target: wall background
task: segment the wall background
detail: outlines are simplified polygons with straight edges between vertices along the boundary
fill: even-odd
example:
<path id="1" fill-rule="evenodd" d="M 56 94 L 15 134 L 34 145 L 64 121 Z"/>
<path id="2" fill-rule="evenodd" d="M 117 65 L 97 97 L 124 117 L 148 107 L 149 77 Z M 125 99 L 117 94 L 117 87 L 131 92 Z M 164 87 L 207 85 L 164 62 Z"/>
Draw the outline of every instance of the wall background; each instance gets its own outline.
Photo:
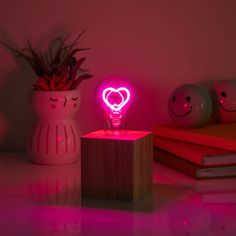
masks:
<path id="1" fill-rule="evenodd" d="M 65 0 L 23 0 L 19 1 L 7 0 L 2 0 L 0 11 L 0 39 L 21 47 L 25 46 L 25 39 L 29 38 L 35 46 L 43 47 L 54 37 L 60 34 L 70 34 L 74 36 L 83 29 L 88 29 L 81 41 L 81 46 L 93 48 L 86 52 L 87 64 L 94 76 L 92 80 L 84 82 L 80 87 L 82 98 L 80 110 L 76 118 L 83 134 L 103 127 L 103 115 L 94 96 L 97 88 L 104 79 L 112 77 L 127 79 L 129 83 L 133 85 L 135 93 L 135 99 L 130 110 L 127 123 L 129 129 L 151 130 L 155 124 L 165 122 L 169 120 L 166 107 L 168 97 L 173 89 L 183 83 L 193 83 L 206 85 L 215 80 L 235 77 L 236 73 L 236 2 L 232 0 L 177 0 L 121 0 L 117 1 L 105 0 Z M 34 119 L 30 104 L 31 85 L 35 77 L 30 67 L 23 60 L 17 60 L 4 48 L 0 46 L 0 151 L 16 151 L 25 149 L 27 137 Z"/>

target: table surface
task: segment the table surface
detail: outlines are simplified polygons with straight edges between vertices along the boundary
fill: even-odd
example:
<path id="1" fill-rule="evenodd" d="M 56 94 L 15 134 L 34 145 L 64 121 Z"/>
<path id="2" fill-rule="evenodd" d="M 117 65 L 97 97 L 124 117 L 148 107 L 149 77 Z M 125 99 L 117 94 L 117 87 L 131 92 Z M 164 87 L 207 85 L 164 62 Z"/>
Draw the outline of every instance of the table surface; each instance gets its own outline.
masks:
<path id="1" fill-rule="evenodd" d="M 89 199 L 81 199 L 80 167 L 80 163 L 60 166 L 50 166 L 36 165 L 29 162 L 26 154 L 0 154 L 0 234 L 9 236 L 16 235 L 79 235 L 83 236 L 98 235 L 106 236 L 127 235 L 131 236 L 156 235 L 164 236 L 169 235 L 183 236 L 218 235 L 236 236 L 236 178 L 223 179 L 203 180 L 198 181 L 167 167 L 154 162 L 153 171 L 153 194 L 136 203 Z"/>

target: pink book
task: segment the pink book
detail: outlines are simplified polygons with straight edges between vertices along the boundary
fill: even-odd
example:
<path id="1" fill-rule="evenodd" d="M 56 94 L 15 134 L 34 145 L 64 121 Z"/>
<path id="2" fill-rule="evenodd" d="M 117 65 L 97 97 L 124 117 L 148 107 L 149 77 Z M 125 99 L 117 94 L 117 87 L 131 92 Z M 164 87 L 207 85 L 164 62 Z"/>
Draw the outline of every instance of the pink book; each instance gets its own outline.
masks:
<path id="1" fill-rule="evenodd" d="M 236 123 L 224 124 L 215 124 L 213 123 L 200 128 L 180 128 L 173 125 L 174 124 L 157 125 L 154 130 L 154 135 L 159 137 L 163 137 L 196 144 L 208 146 L 212 147 L 231 151 L 236 153 Z"/>
<path id="2" fill-rule="evenodd" d="M 154 139 L 154 146 L 161 149 L 180 157 L 184 159 L 192 162 L 201 166 L 209 166 L 236 165 L 236 151 L 235 153 L 230 151 L 224 150 L 202 145 L 185 142 L 179 141 L 174 139 L 164 138 L 159 137 L 155 136 Z"/>
<path id="3" fill-rule="evenodd" d="M 221 178 L 226 177 L 235 177 L 236 175 L 236 166 L 218 166 L 204 167 L 196 164 L 178 156 L 166 151 L 159 148 L 154 148 L 154 160 L 155 160 L 161 163 L 177 170 L 185 174 L 193 177 L 199 179 Z"/>

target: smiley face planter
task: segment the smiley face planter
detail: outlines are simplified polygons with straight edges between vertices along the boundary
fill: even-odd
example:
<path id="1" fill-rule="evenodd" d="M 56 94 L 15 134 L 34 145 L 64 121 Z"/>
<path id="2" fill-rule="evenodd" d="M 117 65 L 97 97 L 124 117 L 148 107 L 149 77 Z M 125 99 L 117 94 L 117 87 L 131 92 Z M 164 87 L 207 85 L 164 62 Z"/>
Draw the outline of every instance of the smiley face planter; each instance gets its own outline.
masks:
<path id="1" fill-rule="evenodd" d="M 212 111 L 212 105 L 210 96 L 207 91 L 203 88 L 197 85 L 190 84 L 186 84 L 176 88 L 171 94 L 169 98 L 168 105 L 168 110 L 171 120 L 172 118 L 173 123 L 181 127 L 187 127 L 192 128 L 204 126 L 208 121 Z"/>
<path id="2" fill-rule="evenodd" d="M 234 80 L 222 80 L 214 83 L 213 87 L 211 89 L 211 95 L 213 103 L 213 112 L 212 114 L 213 118 L 216 122 L 225 123 L 229 123 L 236 122 L 236 81 Z"/>
<path id="3" fill-rule="evenodd" d="M 38 118 L 29 141 L 28 153 L 31 160 L 35 163 L 48 165 L 65 164 L 71 163 L 79 160 L 80 154 L 80 131 L 76 121 L 75 121 L 74 117 L 78 110 L 80 103 L 80 94 L 78 90 L 69 90 L 65 91 L 35 91 L 32 98 L 32 105 Z"/>

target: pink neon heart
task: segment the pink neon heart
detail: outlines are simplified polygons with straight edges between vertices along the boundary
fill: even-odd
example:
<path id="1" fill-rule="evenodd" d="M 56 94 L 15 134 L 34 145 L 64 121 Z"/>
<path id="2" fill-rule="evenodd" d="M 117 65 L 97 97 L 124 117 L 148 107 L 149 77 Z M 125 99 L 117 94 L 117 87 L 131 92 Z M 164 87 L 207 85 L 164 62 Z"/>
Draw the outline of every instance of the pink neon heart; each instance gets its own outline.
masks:
<path id="1" fill-rule="evenodd" d="M 128 89 L 124 87 L 121 87 L 117 89 L 110 87 L 105 89 L 104 89 L 102 93 L 102 97 L 104 102 L 110 109 L 114 111 L 118 111 L 122 109 L 128 102 L 130 98 L 130 93 Z M 113 93 L 117 93 L 121 98 L 121 102 L 118 104 L 115 103 L 111 104 L 110 100 L 109 102 L 110 95 Z M 123 94 L 121 93 L 125 93 L 125 97 Z"/>

